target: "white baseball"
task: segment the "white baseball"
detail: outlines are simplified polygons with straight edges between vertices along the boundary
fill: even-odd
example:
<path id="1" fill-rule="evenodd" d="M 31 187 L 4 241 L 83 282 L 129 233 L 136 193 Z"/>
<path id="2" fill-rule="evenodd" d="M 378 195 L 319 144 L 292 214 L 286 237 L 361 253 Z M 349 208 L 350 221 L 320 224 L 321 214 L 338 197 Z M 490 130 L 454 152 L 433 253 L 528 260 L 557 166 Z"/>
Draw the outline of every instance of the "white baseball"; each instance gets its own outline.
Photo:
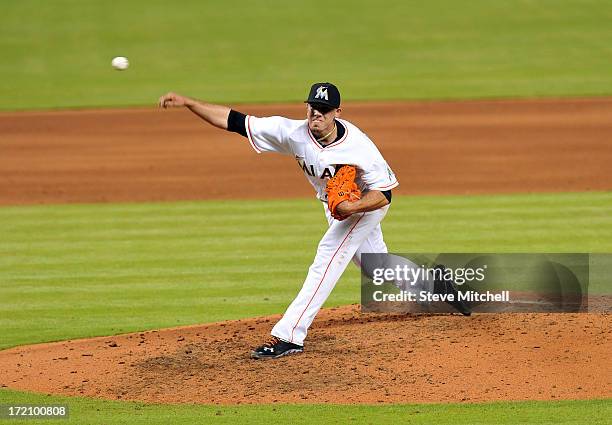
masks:
<path id="1" fill-rule="evenodd" d="M 120 56 L 112 59 L 111 65 L 117 70 L 123 70 L 127 69 L 129 65 L 129 60 L 125 57 Z"/>

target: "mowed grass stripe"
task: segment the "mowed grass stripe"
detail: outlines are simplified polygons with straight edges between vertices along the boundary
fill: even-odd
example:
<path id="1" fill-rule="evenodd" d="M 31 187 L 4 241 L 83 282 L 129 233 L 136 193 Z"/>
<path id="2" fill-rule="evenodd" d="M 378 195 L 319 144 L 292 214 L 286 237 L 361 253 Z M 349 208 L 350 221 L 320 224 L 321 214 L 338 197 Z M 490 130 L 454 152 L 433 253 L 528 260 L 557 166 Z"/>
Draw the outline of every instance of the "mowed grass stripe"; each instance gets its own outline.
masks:
<path id="1" fill-rule="evenodd" d="M 69 405 L 70 417 L 60 421 L 64 424 L 74 424 L 109 425 L 129 423 L 133 425 L 144 424 L 190 424 L 200 423 L 241 425 L 248 424 L 296 423 L 296 418 L 308 418 L 307 424 L 385 424 L 440 425 L 529 424 L 550 425 L 554 424 L 577 425 L 589 424 L 594 425 L 609 424 L 609 418 L 612 414 L 612 400 L 600 400 L 503 402 L 468 404 L 464 403 L 372 405 L 357 405 L 313 404 L 291 405 L 283 404 L 230 406 L 145 404 L 137 402 L 124 402 L 72 397 L 51 396 L 0 389 L 0 398 L 6 403 L 21 405 L 27 403 L 44 405 L 57 404 Z M 49 420 L 28 419 L 27 424 L 48 424 Z"/>
<path id="2" fill-rule="evenodd" d="M 45 341 L 67 339 L 270 314 L 281 313 L 299 290 L 326 226 L 320 202 L 312 199 L 259 201 L 216 201 L 127 204 L 21 206 L 0 208 L 0 326 L 0 347 Z M 570 193 L 529 195 L 394 197 L 391 210 L 383 224 L 387 245 L 394 252 L 612 252 L 612 193 Z M 356 267 L 350 266 L 328 301 L 328 306 L 359 302 L 359 275 Z"/>
<path id="3" fill-rule="evenodd" d="M 164 257 L 164 262 L 177 262 L 203 257 L 211 248 L 220 250 L 213 257 L 217 259 L 224 259 L 244 257 L 253 258 L 279 257 L 279 253 L 268 254 L 259 252 L 254 253 L 245 248 L 234 251 L 225 250 L 225 244 L 207 244 L 192 245 L 178 241 L 174 243 L 147 243 L 146 246 L 137 244 L 130 244 L 121 248 L 131 252 L 127 256 L 116 261 L 127 262 L 137 258 L 145 260 L 149 258 L 159 260 L 156 256 L 160 249 L 167 249 L 180 248 L 184 250 L 194 249 L 184 254 L 173 252 Z M 100 254 L 82 251 L 83 248 L 88 248 L 91 244 L 81 244 L 80 248 L 69 247 L 60 253 L 55 252 L 55 243 L 43 249 L 28 250 L 27 254 L 24 254 L 24 258 L 17 258 L 13 259 L 5 258 L 0 262 L 0 266 L 4 264 L 8 264 L 15 259 L 22 264 L 29 264 L 28 260 L 48 264 L 56 264 L 63 262 L 62 258 L 69 262 L 81 262 L 90 260 L 94 258 L 99 261 L 108 258 L 116 258 L 112 253 L 104 252 Z M 255 247 L 267 245 L 267 240 L 254 240 L 250 238 L 240 238 L 244 246 Z M 101 252 L 114 247 L 119 243 L 96 243 Z M 278 243 L 279 250 L 290 248 L 296 243 L 295 238 L 291 243 Z M 53 255 L 53 258 L 39 259 L 32 255 L 40 256 Z M 14 246 L 12 251 L 8 249 L 2 253 L 8 255 L 12 252 L 18 252 Z M 286 256 L 293 257 L 300 254 L 292 252 Z M 28 247 L 20 247 L 21 253 Z"/>

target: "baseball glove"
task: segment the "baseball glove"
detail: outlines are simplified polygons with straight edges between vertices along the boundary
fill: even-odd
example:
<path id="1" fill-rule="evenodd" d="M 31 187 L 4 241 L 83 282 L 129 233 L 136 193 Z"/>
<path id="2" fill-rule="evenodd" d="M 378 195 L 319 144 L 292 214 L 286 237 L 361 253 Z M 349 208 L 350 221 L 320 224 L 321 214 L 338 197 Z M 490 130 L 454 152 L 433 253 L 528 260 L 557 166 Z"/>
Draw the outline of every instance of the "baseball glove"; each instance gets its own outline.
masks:
<path id="1" fill-rule="evenodd" d="M 361 192 L 355 182 L 356 174 L 356 170 L 354 166 L 344 165 L 336 172 L 335 176 L 329 179 L 326 186 L 326 192 L 328 196 L 328 206 L 331 213 L 334 218 L 341 221 L 348 217 L 339 215 L 336 210 L 339 204 L 345 201 L 355 201 L 361 198 Z"/>

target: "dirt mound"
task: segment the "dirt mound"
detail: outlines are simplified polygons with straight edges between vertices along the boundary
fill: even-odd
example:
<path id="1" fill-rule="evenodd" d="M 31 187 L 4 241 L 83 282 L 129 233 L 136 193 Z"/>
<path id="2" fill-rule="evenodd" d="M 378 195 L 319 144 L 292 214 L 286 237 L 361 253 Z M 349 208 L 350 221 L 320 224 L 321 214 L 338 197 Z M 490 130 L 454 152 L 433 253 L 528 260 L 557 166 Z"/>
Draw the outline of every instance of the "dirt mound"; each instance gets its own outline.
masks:
<path id="1" fill-rule="evenodd" d="M 248 319 L 181 328 L 13 348 L 0 352 L 0 385 L 16 389 L 58 394 L 155 402 L 225 404 L 256 403 L 329 403 L 472 402 L 496 400 L 534 400 L 612 398 L 612 370 L 610 366 L 612 347 L 612 316 L 588 314 L 481 314 L 467 318 L 456 315 L 394 315 L 360 314 L 356 306 L 322 310 L 311 330 L 305 353 L 274 360 L 251 360 L 248 350 L 264 340 L 277 317 Z"/>
<path id="2" fill-rule="evenodd" d="M 197 199 L 312 197 L 314 193 L 294 160 L 276 155 L 257 155 L 241 136 L 212 128 L 185 110 L 163 111 L 152 109 L 7 113 L 0 114 L 0 204 L 64 203 L 70 202 L 154 201 Z M 594 99 L 480 101 L 460 102 L 388 102 L 346 103 L 344 115 L 372 137 L 399 178 L 400 186 L 393 191 L 400 194 L 446 194 L 612 190 L 612 148 L 612 98 Z M 240 106 L 236 108 L 255 115 L 283 114 L 294 118 L 304 118 L 304 104 Z"/>

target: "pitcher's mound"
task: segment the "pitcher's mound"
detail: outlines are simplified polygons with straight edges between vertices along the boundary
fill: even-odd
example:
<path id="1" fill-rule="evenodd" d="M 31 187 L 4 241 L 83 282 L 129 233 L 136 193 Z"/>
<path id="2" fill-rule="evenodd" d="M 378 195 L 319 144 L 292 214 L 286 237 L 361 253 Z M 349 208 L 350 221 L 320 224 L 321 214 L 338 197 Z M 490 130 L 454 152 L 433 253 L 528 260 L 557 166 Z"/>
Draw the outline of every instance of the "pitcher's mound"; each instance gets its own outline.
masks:
<path id="1" fill-rule="evenodd" d="M 277 317 L 248 319 L 181 328 L 14 348 L 0 353 L 0 385 L 11 388 L 49 393 L 156 402 L 223 404 L 259 403 L 385 403 L 608 398 L 612 396 L 612 371 L 609 360 L 612 349 L 612 316 L 589 314 L 481 314 L 467 318 L 457 315 L 360 315 L 356 306 L 322 310 L 311 330 L 304 353 L 275 360 L 251 360 L 249 350 L 264 341 Z"/>

